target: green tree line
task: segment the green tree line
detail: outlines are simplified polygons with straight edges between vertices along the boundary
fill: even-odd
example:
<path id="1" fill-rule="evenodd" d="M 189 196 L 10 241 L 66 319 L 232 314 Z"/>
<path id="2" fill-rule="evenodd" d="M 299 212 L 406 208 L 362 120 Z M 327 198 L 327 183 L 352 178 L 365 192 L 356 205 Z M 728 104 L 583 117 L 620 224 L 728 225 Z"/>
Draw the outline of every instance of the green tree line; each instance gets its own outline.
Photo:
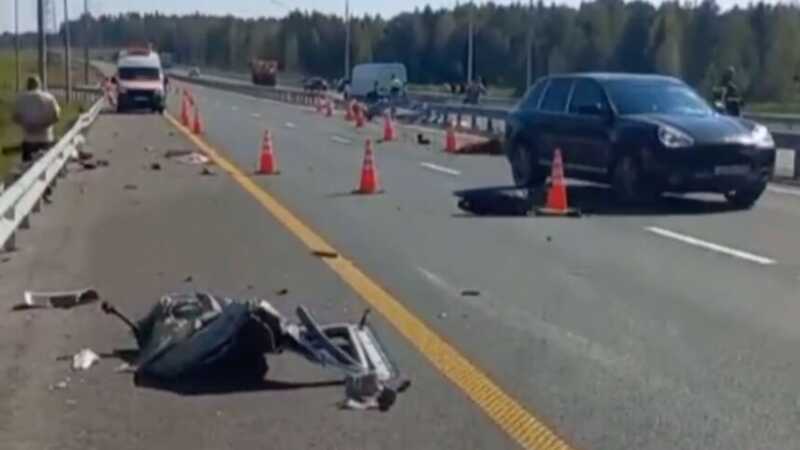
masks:
<path id="1" fill-rule="evenodd" d="M 665 2 L 657 6 L 644 1 L 596 0 L 573 7 L 542 3 L 501 6 L 490 3 L 479 6 L 463 5 L 450 9 L 421 8 L 386 20 L 375 16 L 363 16 L 350 20 L 352 63 L 398 61 L 406 65 L 411 82 L 426 84 L 464 81 L 466 77 L 468 23 L 471 16 L 475 27 L 474 70 L 490 84 L 513 87 L 520 91 L 525 88 L 528 47 L 531 51 L 533 77 L 562 72 L 596 70 L 664 73 L 678 76 L 707 93 L 728 66 L 736 67 L 738 84 L 749 99 L 779 101 L 793 97 L 798 88 L 796 76 L 800 71 L 800 6 L 752 4 L 745 8 L 735 7 L 724 11 L 712 0 L 691 4 Z M 132 42 L 151 41 L 162 51 L 172 52 L 177 62 L 244 70 L 252 57 L 278 60 L 282 70 L 336 78 L 343 74 L 345 23 L 341 17 L 296 11 L 280 19 L 248 19 L 200 15 L 176 16 L 130 14 L 92 18 L 86 28 L 82 18 L 71 23 L 72 42 L 81 43 L 88 38 L 92 45 L 124 46 Z"/>

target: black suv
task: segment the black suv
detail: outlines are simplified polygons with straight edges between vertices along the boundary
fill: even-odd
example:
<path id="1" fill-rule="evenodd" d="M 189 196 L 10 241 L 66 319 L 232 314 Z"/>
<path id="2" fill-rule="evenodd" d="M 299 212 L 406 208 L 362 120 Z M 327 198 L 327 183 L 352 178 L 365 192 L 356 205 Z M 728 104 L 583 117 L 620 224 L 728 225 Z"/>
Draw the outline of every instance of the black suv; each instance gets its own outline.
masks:
<path id="1" fill-rule="evenodd" d="M 735 206 L 745 208 L 752 206 L 764 191 L 774 166 L 775 146 L 769 131 L 762 125 L 744 119 L 718 114 L 686 84 L 675 78 L 652 75 L 586 73 L 552 76 L 538 80 L 508 116 L 506 130 L 506 149 L 515 182 L 518 186 L 534 187 L 543 184 L 547 177 L 555 148 L 561 150 L 567 176 L 592 181 L 610 183 L 621 202 L 640 201 L 654 198 L 662 192 L 682 192 L 699 191 L 721 193 Z"/>

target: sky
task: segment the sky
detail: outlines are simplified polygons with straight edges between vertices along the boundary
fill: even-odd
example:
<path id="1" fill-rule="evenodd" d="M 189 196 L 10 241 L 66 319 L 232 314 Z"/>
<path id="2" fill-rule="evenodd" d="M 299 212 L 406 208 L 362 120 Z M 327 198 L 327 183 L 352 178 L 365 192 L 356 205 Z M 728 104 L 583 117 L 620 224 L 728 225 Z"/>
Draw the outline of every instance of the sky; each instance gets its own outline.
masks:
<path id="1" fill-rule="evenodd" d="M 229 14 L 242 17 L 276 16 L 280 17 L 295 9 L 311 11 L 316 10 L 326 13 L 343 15 L 345 0 L 150 0 L 88 0 L 93 14 L 112 14 L 129 11 L 149 12 L 158 11 L 167 14 L 184 14 L 199 11 L 204 13 L 224 15 Z M 356 15 L 371 14 L 379 14 L 386 19 L 404 11 L 409 11 L 429 4 L 432 8 L 451 7 L 456 4 L 456 0 L 350 0 L 351 13 Z M 36 27 L 36 0 L 18 0 L 20 7 L 20 29 L 28 32 Z M 13 30 L 13 22 L 14 0 L 0 0 L 0 33 Z M 67 0 L 70 15 L 74 16 L 83 11 L 84 0 Z M 49 0 L 57 6 L 58 21 L 63 20 L 63 10 L 64 0 Z M 717 0 L 718 4 L 724 8 L 735 3 L 746 4 L 748 0 Z M 574 5 L 580 4 L 581 0 L 556 0 L 556 3 L 564 3 Z M 508 4 L 526 0 L 494 0 L 495 4 Z M 473 0 L 477 3 L 483 3 L 487 0 Z M 463 4 L 469 0 L 460 0 Z M 553 0 L 545 0 L 549 3 Z"/>

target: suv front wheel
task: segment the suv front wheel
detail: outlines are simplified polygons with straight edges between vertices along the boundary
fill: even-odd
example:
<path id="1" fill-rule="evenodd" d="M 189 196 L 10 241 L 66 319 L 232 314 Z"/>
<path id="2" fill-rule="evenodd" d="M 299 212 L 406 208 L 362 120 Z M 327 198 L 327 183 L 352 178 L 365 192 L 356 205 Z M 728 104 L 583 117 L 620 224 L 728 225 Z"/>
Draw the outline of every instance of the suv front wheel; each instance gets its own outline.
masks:
<path id="1" fill-rule="evenodd" d="M 544 184 L 547 177 L 547 172 L 542 167 L 538 165 L 530 150 L 524 145 L 516 141 L 510 151 L 509 159 L 515 184 L 520 187 L 538 187 Z"/>
<path id="2" fill-rule="evenodd" d="M 656 200 L 659 196 L 659 192 L 646 178 L 639 161 L 635 156 L 629 154 L 621 157 L 615 164 L 611 181 L 612 189 L 617 200 L 624 204 L 639 204 Z"/>

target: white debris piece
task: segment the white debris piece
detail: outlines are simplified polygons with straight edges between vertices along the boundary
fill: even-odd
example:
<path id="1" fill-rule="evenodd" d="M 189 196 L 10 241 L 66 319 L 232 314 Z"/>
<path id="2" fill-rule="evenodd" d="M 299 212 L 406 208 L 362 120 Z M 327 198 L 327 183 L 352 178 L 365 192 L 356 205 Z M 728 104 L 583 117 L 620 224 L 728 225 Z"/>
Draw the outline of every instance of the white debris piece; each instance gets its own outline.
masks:
<path id="1" fill-rule="evenodd" d="M 82 350 L 73 356 L 73 360 L 72 365 L 73 370 L 88 370 L 92 366 L 98 362 L 100 358 L 97 354 L 90 349 L 87 348 Z"/>
<path id="2" fill-rule="evenodd" d="M 186 155 L 175 157 L 174 160 L 181 163 L 191 165 L 203 165 L 209 163 L 209 158 L 197 152 L 193 152 Z"/>

